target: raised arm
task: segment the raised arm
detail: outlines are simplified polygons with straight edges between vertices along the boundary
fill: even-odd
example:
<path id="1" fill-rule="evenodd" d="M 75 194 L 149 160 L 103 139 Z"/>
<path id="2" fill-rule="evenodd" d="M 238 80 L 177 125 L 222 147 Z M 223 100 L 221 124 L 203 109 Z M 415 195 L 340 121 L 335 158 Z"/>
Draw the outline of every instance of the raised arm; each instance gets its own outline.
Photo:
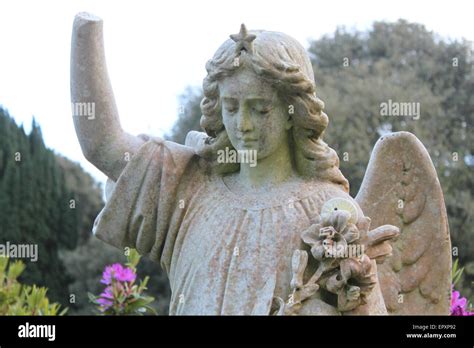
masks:
<path id="1" fill-rule="evenodd" d="M 121 126 L 115 101 L 106 66 L 103 41 L 103 23 L 101 19 L 88 13 L 80 13 L 75 16 L 72 35 L 71 60 L 71 97 L 74 125 L 84 156 L 101 171 L 114 181 L 118 179 L 129 158 L 137 151 L 144 141 L 123 131 Z"/>

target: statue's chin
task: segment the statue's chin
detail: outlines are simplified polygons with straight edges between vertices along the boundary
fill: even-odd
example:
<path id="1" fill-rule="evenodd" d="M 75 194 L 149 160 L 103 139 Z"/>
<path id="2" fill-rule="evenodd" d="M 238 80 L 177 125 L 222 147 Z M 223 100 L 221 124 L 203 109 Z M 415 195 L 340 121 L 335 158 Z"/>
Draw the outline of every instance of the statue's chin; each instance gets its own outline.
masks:
<path id="1" fill-rule="evenodd" d="M 301 315 L 341 315 L 337 308 L 328 304 L 317 298 L 311 298 L 305 301 L 304 301 L 302 306 L 298 314 Z"/>

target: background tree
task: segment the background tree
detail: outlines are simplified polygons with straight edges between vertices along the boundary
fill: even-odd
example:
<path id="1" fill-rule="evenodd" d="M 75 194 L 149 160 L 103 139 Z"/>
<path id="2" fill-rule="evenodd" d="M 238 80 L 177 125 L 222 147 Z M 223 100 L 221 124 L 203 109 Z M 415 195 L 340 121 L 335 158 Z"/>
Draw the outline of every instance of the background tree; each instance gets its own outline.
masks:
<path id="1" fill-rule="evenodd" d="M 38 248 L 38 262 L 27 262 L 28 266 L 20 279 L 22 283 L 39 285 L 47 287 L 49 297 L 65 306 L 69 305 L 69 294 L 68 286 L 74 279 L 66 268 L 60 256 L 64 250 L 75 248 L 78 243 L 85 243 L 89 237 L 93 221 L 103 204 L 101 188 L 80 166 L 46 148 L 39 125 L 33 120 L 30 134 L 25 133 L 22 126 L 18 126 L 5 110 L 0 107 L 0 244 L 36 244 Z"/>
<path id="2" fill-rule="evenodd" d="M 44 144 L 40 128 L 34 119 L 29 135 L 25 133 L 23 127 L 17 125 L 4 109 L 0 108 L 0 244 L 38 244 L 38 262 L 26 261 L 28 266 L 19 279 L 22 283 L 47 287 L 50 299 L 70 308 L 67 314 L 92 314 L 94 307 L 88 300 L 87 292 L 98 292 L 103 269 L 105 265 L 120 262 L 125 262 L 124 253 L 92 237 L 91 233 L 94 220 L 104 204 L 100 185 L 77 164 L 47 148 Z M 149 291 L 156 299 L 153 304 L 158 313 L 167 314 L 170 292 L 166 276 L 156 264 L 143 257 L 138 266 L 138 275 L 142 278 L 150 274 Z"/>
<path id="3" fill-rule="evenodd" d="M 200 103 L 203 97 L 202 89 L 195 87 L 187 87 L 183 93 L 179 97 L 178 118 L 170 134 L 164 136 L 165 138 L 179 143 L 184 144 L 187 133 L 191 130 L 201 130 L 200 125 L 200 120 L 201 114 Z"/>
<path id="4" fill-rule="evenodd" d="M 50 298 L 63 304 L 67 303 L 67 286 L 71 279 L 68 275 L 58 253 L 60 248 L 74 248 L 77 241 L 78 218 L 77 210 L 69 208 L 69 201 L 74 198 L 74 194 L 66 186 L 63 172 L 56 161 L 55 154 L 44 145 L 40 128 L 33 119 L 31 132 L 27 135 L 4 110 L 0 108 L 0 244 L 36 244 L 38 248 L 38 262 L 31 262 L 21 277 L 21 281 L 28 284 L 36 284 L 48 287 Z"/>

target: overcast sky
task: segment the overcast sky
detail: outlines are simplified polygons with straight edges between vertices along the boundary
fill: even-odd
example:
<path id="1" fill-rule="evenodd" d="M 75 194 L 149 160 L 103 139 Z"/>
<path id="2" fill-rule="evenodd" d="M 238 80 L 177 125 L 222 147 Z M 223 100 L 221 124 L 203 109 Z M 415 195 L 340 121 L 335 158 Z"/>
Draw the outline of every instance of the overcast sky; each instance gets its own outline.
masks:
<path id="1" fill-rule="evenodd" d="M 189 85 L 200 86 L 205 74 L 204 64 L 229 34 L 237 33 L 242 22 L 250 29 L 264 29 L 284 32 L 294 37 L 306 46 L 309 39 L 332 33 L 338 25 L 364 30 L 377 20 L 395 21 L 401 18 L 420 23 L 447 39 L 463 38 L 474 40 L 473 1 L 397 1 L 275 0 L 186 0 L 148 1 L 140 0 L 115 1 L 60 0 L 42 1 L 0 0 L 0 105 L 8 109 L 11 115 L 28 130 L 33 114 L 41 126 L 47 146 L 80 163 L 99 180 L 106 178 L 83 158 L 74 130 L 71 116 L 69 74 L 71 32 L 74 15 L 84 10 L 103 18 L 107 62 L 123 127 L 131 133 L 148 133 L 162 135 L 170 129 L 177 117 L 177 96 Z"/>

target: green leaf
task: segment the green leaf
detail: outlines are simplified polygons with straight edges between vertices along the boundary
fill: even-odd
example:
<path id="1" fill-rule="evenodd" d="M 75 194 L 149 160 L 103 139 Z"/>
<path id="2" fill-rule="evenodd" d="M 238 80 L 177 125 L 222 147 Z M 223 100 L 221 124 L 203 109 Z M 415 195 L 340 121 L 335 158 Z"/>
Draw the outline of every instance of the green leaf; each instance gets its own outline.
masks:
<path id="1" fill-rule="evenodd" d="M 459 259 L 456 259 L 453 264 L 452 269 L 452 284 L 455 285 L 459 282 L 462 276 L 464 269 L 464 267 L 460 268 L 459 267 Z"/>
<path id="2" fill-rule="evenodd" d="M 137 299 L 127 305 L 127 313 L 131 313 L 140 314 L 139 309 L 142 308 L 146 307 L 149 303 L 153 302 L 154 298 L 150 297 L 143 297 L 138 299 Z"/>
<path id="3" fill-rule="evenodd" d="M 87 294 L 90 302 L 95 303 L 93 304 L 97 304 L 96 302 L 98 298 L 98 297 L 93 294 L 89 292 Z"/>
<path id="4" fill-rule="evenodd" d="M 1 256 L 0 257 L 0 274 L 3 274 L 5 271 L 8 264 L 9 259 L 7 257 Z"/>
<path id="5" fill-rule="evenodd" d="M 131 268 L 135 271 L 136 271 L 136 266 L 137 266 L 139 262 L 141 257 L 139 253 L 138 253 L 136 249 L 130 249 L 130 251 L 127 257 L 127 261 L 126 266 L 130 267 Z"/>
<path id="6" fill-rule="evenodd" d="M 12 281 L 17 279 L 23 272 L 25 270 L 26 266 L 22 261 L 16 261 L 12 263 L 10 263 L 8 273 L 7 278 Z"/>

